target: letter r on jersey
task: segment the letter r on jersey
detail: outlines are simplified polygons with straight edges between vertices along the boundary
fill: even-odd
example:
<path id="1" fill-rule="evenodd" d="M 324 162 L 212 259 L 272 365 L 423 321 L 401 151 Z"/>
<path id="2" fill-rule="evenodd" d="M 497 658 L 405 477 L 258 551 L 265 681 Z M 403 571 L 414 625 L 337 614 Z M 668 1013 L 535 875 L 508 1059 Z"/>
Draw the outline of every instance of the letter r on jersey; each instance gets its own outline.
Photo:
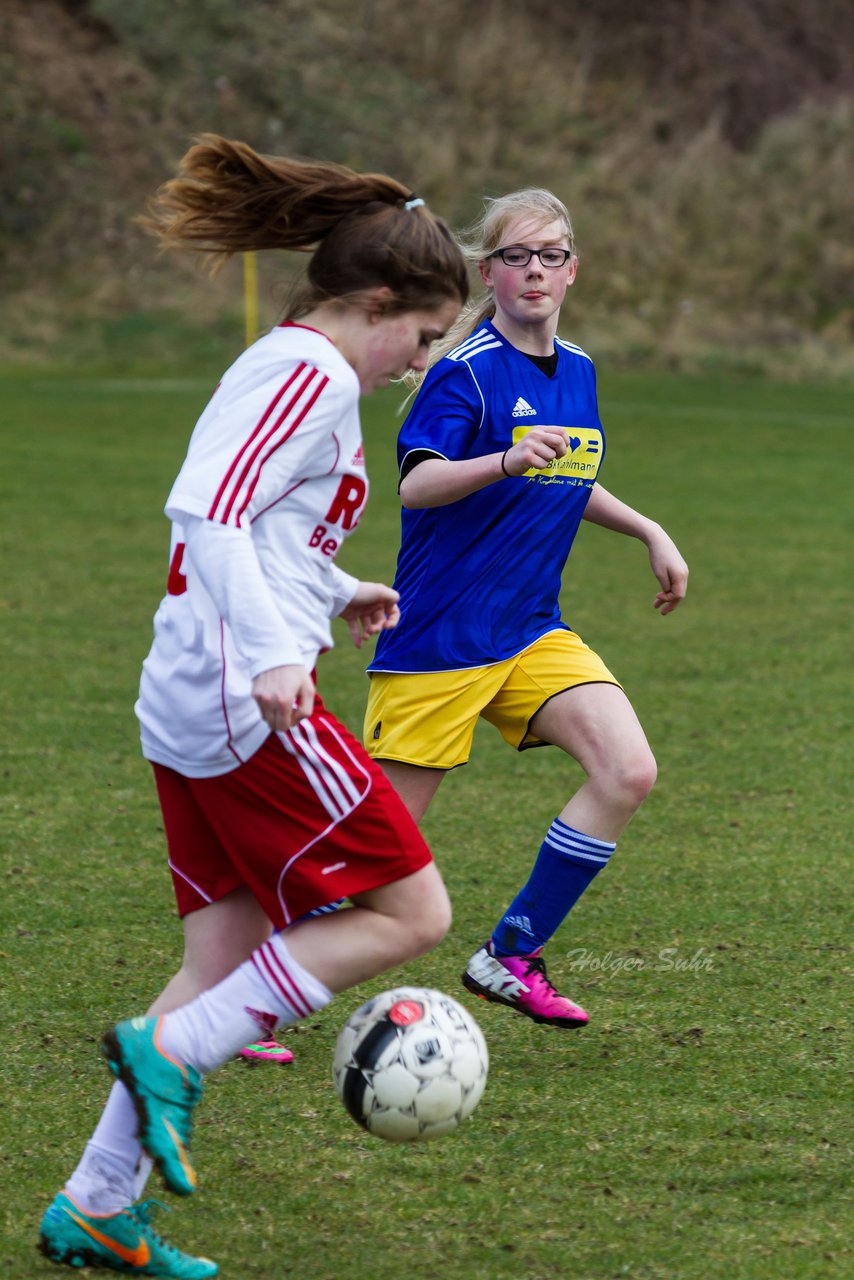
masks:
<path id="1" fill-rule="evenodd" d="M 326 517 L 331 524 L 340 523 L 344 530 L 350 531 L 357 523 L 367 492 L 367 486 L 364 480 L 356 476 L 343 476 Z"/>

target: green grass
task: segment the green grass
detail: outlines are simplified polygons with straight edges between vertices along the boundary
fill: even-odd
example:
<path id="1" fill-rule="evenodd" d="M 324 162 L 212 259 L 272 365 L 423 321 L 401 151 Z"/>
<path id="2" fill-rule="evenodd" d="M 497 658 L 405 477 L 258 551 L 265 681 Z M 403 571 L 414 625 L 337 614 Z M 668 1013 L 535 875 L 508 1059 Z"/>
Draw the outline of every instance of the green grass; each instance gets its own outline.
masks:
<path id="1" fill-rule="evenodd" d="M 557 1275 L 586 1280 L 821 1280 L 852 1275 L 849 816 L 851 462 L 850 404 L 841 390 L 622 375 L 602 378 L 601 396 L 610 445 L 602 482 L 672 531 L 693 569 L 688 603 L 665 620 L 650 607 L 655 589 L 641 546 L 592 527 L 583 529 L 566 581 L 566 615 L 627 685 L 659 759 L 660 781 L 612 862 L 549 949 L 553 975 L 593 1013 L 587 1030 L 554 1034 L 463 996 L 480 1021 L 492 1050 L 490 1081 L 479 1109 L 457 1136 L 422 1148 L 395 1148 L 365 1137 L 335 1100 L 329 1069 L 337 1027 L 368 989 L 344 994 L 331 1010 L 288 1035 L 298 1063 L 280 1072 L 227 1067 L 210 1080 L 195 1141 L 203 1191 L 163 1228 L 181 1246 L 217 1257 L 224 1277 L 312 1280 L 548 1280 Z M 3 1207 L 0 1267 L 9 1280 L 55 1273 L 33 1250 L 39 1214 L 80 1155 L 108 1086 L 96 1043 L 110 1020 L 141 1010 L 178 963 L 180 947 L 154 790 L 138 751 L 132 699 L 166 571 L 168 529 L 161 508 L 212 377 L 148 380 L 30 374 L 2 379 L 3 724 L 0 801 L 4 1053 L 0 1057 Z M 435 954 L 369 987 L 404 979 L 460 993 L 457 974 L 521 879 L 544 829 L 579 780 L 575 766 L 551 750 L 514 757 L 486 725 L 473 763 L 446 780 L 425 826 L 455 900 L 455 928 Z M 365 405 L 372 502 L 341 563 L 370 577 L 391 576 L 398 523 L 393 470 L 394 396 Z M 358 731 L 365 692 L 362 656 L 347 647 L 344 632 L 320 672 L 325 698 Z"/>

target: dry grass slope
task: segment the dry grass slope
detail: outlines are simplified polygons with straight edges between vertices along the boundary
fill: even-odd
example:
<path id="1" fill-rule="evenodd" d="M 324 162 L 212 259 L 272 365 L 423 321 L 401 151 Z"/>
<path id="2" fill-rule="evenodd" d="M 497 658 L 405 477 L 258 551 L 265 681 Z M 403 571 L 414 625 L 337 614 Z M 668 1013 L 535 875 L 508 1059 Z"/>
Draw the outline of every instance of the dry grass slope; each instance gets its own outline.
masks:
<path id="1" fill-rule="evenodd" d="M 697 369 L 723 366 L 825 376 L 850 370 L 854 330 L 852 91 L 854 12 L 844 0 L 739 0 L 666 1 L 654 9 L 611 0 L 596 5 L 424 0 L 417 23 L 398 0 L 248 0 L 238 7 L 223 0 L 152 0 L 132 7 L 119 0 L 6 0 L 0 18 L 0 74 L 5 118 L 0 163 L 7 177 L 0 195 L 0 253 L 12 299 L 0 339 L 0 360 L 103 355 L 105 327 L 141 314 L 133 342 L 152 357 L 184 352 L 184 341 L 156 342 L 174 317 L 192 329 L 201 299 L 209 317 L 212 296 L 191 263 L 161 263 L 131 221 L 155 186 L 168 175 L 193 133 L 207 128 L 246 138 L 262 150 L 322 155 L 361 167 L 386 168 L 414 185 L 459 226 L 475 213 L 481 196 L 529 183 L 551 186 L 569 202 L 577 222 L 584 263 L 569 319 L 573 336 L 610 359 Z M 220 284 L 214 306 L 239 305 L 234 273 Z M 75 334 L 68 334 L 68 311 L 81 318 Z"/>

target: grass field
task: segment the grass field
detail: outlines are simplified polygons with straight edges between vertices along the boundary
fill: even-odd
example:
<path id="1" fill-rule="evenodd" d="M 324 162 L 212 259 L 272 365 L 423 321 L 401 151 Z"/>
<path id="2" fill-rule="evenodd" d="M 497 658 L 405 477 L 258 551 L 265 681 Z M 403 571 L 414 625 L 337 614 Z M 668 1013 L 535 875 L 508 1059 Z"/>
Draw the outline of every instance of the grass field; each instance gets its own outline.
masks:
<path id="1" fill-rule="evenodd" d="M 583 529 L 566 583 L 565 614 L 626 684 L 659 759 L 660 781 L 611 863 L 548 949 L 552 975 L 593 1014 L 584 1032 L 552 1033 L 461 993 L 457 975 L 523 876 L 543 831 L 579 780 L 572 765 L 551 750 L 515 757 L 485 725 L 473 763 L 447 779 L 425 826 L 456 905 L 453 932 L 433 955 L 340 1001 L 288 1037 L 298 1062 L 279 1071 L 228 1066 L 209 1081 L 194 1144 L 203 1191 L 162 1227 L 180 1247 L 216 1257 L 223 1277 L 307 1280 L 607 1280 L 802 1280 L 853 1275 L 850 826 L 852 399 L 842 390 L 627 375 L 604 378 L 600 391 L 610 447 L 602 482 L 671 530 L 693 569 L 688 603 L 664 620 L 651 607 L 655 589 L 641 546 L 595 528 Z M 112 1019 L 141 1011 L 178 964 L 180 945 L 153 786 L 138 750 L 132 700 L 166 570 L 168 528 L 160 513 L 208 381 L 29 375 L 3 377 L 2 386 L 2 878 L 2 1275 L 8 1280 L 59 1274 L 33 1250 L 40 1213 L 79 1157 L 108 1086 L 97 1040 Z M 492 1050 L 491 1076 L 480 1108 L 457 1136 L 429 1146 L 398 1149 L 362 1135 L 337 1103 L 329 1077 L 333 1043 L 342 1020 L 369 992 L 402 980 L 449 989 L 475 1011 Z M 372 502 L 341 563 L 364 576 L 390 578 L 397 538 L 393 396 L 365 405 Z M 326 700 L 357 730 L 364 700 L 363 657 L 347 646 L 343 629 L 320 674 Z"/>

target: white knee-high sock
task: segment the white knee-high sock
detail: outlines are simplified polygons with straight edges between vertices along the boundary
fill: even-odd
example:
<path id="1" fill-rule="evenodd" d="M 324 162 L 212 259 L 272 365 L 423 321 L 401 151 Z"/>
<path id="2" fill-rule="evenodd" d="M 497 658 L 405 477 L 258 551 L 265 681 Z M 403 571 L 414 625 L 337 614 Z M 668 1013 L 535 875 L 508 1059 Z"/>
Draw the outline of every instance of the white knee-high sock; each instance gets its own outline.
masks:
<path id="1" fill-rule="evenodd" d="M 139 1200 L 146 1185 L 154 1166 L 153 1160 L 143 1151 L 135 1174 L 133 1189 L 133 1202 Z"/>
<path id="2" fill-rule="evenodd" d="M 240 1048 L 256 1039 L 260 1031 L 268 1038 L 279 1025 L 290 1025 L 326 1005 L 333 994 L 290 955 L 281 935 L 274 935 L 228 978 L 181 1009 L 163 1016 L 160 1039 L 166 1049 L 204 1073 L 230 1059 Z M 139 1198 L 153 1166 L 137 1139 L 138 1124 L 133 1102 L 123 1083 L 115 1082 L 95 1130 L 76 1169 L 66 1183 L 65 1190 L 86 1213 L 107 1215 L 118 1212 Z"/>
<path id="3" fill-rule="evenodd" d="M 326 1005 L 332 999 L 332 993 L 292 957 L 281 933 L 272 936 L 222 982 L 202 993 L 185 1006 L 163 1015 L 160 1028 L 161 1046 L 182 1061 L 205 1073 L 229 1060 L 240 1049 L 258 1038 L 259 1031 L 268 1039 L 278 1026 L 293 1024 Z"/>
<path id="4" fill-rule="evenodd" d="M 137 1138 L 137 1120 L 132 1099 L 124 1085 L 117 1081 L 113 1086 L 97 1126 L 78 1165 L 65 1185 L 65 1190 L 85 1212 L 96 1214 L 113 1214 L 128 1206 L 137 1199 L 151 1170 L 151 1161 L 143 1153 Z"/>

